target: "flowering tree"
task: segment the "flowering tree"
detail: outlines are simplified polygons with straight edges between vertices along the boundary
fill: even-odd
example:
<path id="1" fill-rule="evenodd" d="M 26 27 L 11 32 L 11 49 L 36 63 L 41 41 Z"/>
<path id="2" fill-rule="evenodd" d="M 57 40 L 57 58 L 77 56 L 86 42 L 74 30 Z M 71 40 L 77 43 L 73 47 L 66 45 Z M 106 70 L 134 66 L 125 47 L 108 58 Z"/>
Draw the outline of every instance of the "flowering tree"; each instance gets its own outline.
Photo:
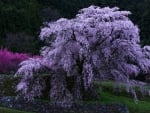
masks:
<path id="1" fill-rule="evenodd" d="M 17 90 L 21 92 L 27 99 L 32 99 L 36 96 L 40 96 L 43 88 L 45 87 L 45 83 L 40 76 L 35 79 L 33 73 L 38 71 L 44 68 L 46 68 L 55 73 L 51 75 L 51 88 L 50 93 L 51 101 L 60 106 L 65 107 L 70 107 L 75 100 L 81 100 L 83 97 L 83 91 L 91 93 L 88 94 L 94 94 L 93 87 L 93 81 L 95 77 L 99 77 L 101 80 L 106 79 L 110 77 L 118 81 L 127 83 L 127 90 L 135 94 L 134 90 L 132 88 L 133 82 L 128 78 L 132 75 L 136 76 L 140 72 L 147 72 L 150 66 L 150 60 L 143 54 L 143 50 L 139 44 L 140 43 L 139 34 L 139 29 L 129 20 L 128 15 L 131 13 L 127 11 L 119 11 L 119 8 L 116 7 L 112 8 L 107 7 L 103 8 L 100 8 L 96 6 L 91 6 L 87 8 L 81 9 L 74 19 L 70 19 L 70 20 L 62 18 L 55 22 L 48 23 L 45 27 L 41 29 L 40 39 L 46 42 L 46 46 L 42 48 L 41 53 L 42 58 L 31 59 L 24 61 L 19 65 L 21 66 L 18 70 L 17 75 L 23 75 L 21 82 L 18 85 Z M 66 77 L 74 77 L 73 87 L 70 89 L 68 89 L 66 81 Z"/>

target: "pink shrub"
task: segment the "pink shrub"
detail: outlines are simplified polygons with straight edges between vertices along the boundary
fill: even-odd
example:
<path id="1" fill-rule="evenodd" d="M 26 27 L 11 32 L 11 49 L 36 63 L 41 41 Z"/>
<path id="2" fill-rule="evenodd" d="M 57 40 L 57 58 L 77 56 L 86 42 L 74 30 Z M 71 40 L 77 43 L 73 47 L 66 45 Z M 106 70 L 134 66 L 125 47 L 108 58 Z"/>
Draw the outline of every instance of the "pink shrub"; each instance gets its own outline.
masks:
<path id="1" fill-rule="evenodd" d="M 15 53 L 11 52 L 6 49 L 0 49 L 0 73 L 8 73 L 16 71 L 18 67 L 18 65 L 21 61 L 26 60 L 31 56 L 25 53 Z"/>

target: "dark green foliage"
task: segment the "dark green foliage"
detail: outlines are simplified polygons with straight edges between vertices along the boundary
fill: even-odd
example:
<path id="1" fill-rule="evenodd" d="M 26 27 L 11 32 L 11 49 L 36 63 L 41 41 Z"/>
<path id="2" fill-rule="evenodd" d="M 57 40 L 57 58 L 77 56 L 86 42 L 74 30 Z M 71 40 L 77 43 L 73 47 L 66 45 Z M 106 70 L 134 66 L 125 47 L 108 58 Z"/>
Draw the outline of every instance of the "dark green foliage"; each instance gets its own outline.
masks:
<path id="1" fill-rule="evenodd" d="M 0 42 L 3 41 L 3 43 L 0 43 L 1 44 L 0 47 L 7 47 L 14 51 L 22 51 L 37 53 L 36 48 L 38 49 L 36 45 L 37 41 L 36 41 L 33 40 L 37 40 L 35 37 L 37 35 L 37 31 L 39 31 L 41 23 L 41 20 L 39 16 L 39 12 L 40 10 L 38 2 L 35 0 L 12 0 L 14 1 L 8 0 L 1 0 L 0 3 L 0 38 L 1 36 Z M 23 42 L 18 41 L 19 40 L 23 40 L 21 39 L 15 40 L 18 38 L 14 36 L 18 34 L 19 36 L 20 32 L 25 32 L 26 34 L 33 35 L 29 37 L 32 39 L 27 40 L 29 39 L 28 38 L 28 37 L 23 35 L 22 37 L 23 39 L 28 41 Z M 16 34 L 10 38 L 10 34 Z M 28 44 L 24 44 L 25 42 L 28 43 L 29 46 L 23 46 L 26 45 Z M 16 44 L 15 46 L 13 42 L 16 41 Z M 21 45 L 23 43 L 23 44 L 21 47 L 16 45 L 19 45 Z M 30 43 L 29 42 L 29 41 L 32 41 Z M 11 45 L 14 47 L 9 46 Z M 29 49 L 31 50 L 26 50 Z M 33 37 L 35 38 L 31 38 Z M 27 39 L 25 39 L 26 37 Z M 10 43 L 12 42 L 12 44 Z"/>
<path id="2" fill-rule="evenodd" d="M 22 52 L 35 54 L 38 53 L 39 49 L 40 49 L 39 47 L 40 43 L 35 37 L 35 36 L 27 34 L 26 32 L 19 32 L 15 33 L 7 33 L 5 38 L 4 41 L 5 42 L 4 45 L 6 47 L 10 50 L 12 51 L 16 51 L 21 53 Z"/>
<path id="3" fill-rule="evenodd" d="M 40 21 L 39 15 L 38 13 L 40 9 L 39 10 L 39 5 L 37 1 L 35 0 L 21 0 L 17 1 L 17 0 L 10 1 L 2 0 L 0 4 L 1 24 L 2 29 L 1 27 L 0 29 L 2 30 L 3 28 L 3 32 L 1 32 L 1 35 L 6 33 L 13 32 L 24 31 L 29 33 L 34 34 L 34 32 L 38 30 L 40 25 L 41 19 Z"/>
<path id="4" fill-rule="evenodd" d="M 0 94 L 1 98 L 3 96 L 15 96 L 16 94 L 15 89 L 16 91 L 16 84 L 17 84 L 19 79 L 17 78 L 15 78 L 11 75 L 0 75 L 0 87 L 1 91 L 0 89 Z"/>

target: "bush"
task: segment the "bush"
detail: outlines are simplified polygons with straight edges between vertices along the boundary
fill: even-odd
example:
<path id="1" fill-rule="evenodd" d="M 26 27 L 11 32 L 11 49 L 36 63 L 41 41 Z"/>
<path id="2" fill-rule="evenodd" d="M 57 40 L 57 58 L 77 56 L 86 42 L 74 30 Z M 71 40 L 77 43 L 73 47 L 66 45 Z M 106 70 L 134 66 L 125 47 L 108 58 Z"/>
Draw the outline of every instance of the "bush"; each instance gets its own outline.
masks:
<path id="1" fill-rule="evenodd" d="M 18 67 L 18 64 L 24 60 L 26 60 L 31 56 L 25 53 L 15 53 L 11 52 L 6 49 L 0 49 L 0 73 L 11 73 L 16 71 Z"/>

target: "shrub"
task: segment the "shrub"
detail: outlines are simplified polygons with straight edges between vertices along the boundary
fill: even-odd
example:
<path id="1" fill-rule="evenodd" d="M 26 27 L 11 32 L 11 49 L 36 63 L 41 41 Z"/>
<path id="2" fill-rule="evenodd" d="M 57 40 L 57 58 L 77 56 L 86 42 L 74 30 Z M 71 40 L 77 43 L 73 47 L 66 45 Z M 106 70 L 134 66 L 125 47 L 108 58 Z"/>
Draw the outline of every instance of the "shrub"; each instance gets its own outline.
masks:
<path id="1" fill-rule="evenodd" d="M 9 51 L 5 48 L 6 49 L 0 49 L 0 73 L 6 73 L 15 72 L 17 70 L 18 66 L 18 64 L 24 60 L 28 59 L 28 58 L 31 56 L 25 53 L 14 53 Z"/>

